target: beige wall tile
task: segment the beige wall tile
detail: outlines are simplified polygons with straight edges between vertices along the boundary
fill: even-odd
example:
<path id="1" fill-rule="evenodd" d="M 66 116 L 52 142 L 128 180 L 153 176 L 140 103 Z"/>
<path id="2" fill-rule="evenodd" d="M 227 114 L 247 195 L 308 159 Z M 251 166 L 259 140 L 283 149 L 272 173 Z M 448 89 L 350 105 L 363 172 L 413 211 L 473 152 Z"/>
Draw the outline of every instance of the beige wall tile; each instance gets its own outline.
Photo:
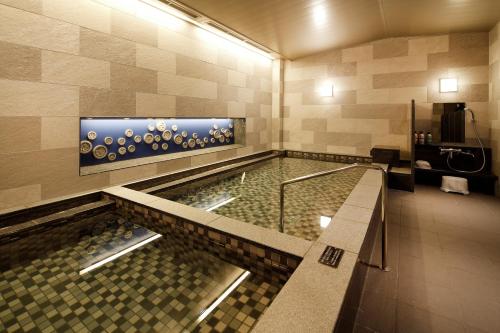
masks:
<path id="1" fill-rule="evenodd" d="M 428 79 L 429 75 L 427 71 L 417 71 L 413 72 L 391 73 L 380 74 L 373 75 L 373 88 L 379 89 L 380 88 L 393 88 L 410 87 L 427 86 Z"/>
<path id="2" fill-rule="evenodd" d="M 160 72 L 158 74 L 158 92 L 164 94 L 192 97 L 211 99 L 217 99 L 217 84 L 213 82 L 205 80 L 192 78 Z"/>
<path id="3" fill-rule="evenodd" d="M 186 158 L 182 158 L 165 161 L 157 163 L 157 169 L 159 174 L 165 173 L 169 173 L 178 170 L 180 170 L 188 168 L 191 166 L 191 158 L 189 157 L 184 157 Z"/>
<path id="4" fill-rule="evenodd" d="M 94 1 L 84 0 L 73 0 L 69 1 L 65 0 L 43 0 L 43 14 L 46 16 L 51 17 L 91 29 L 107 33 L 110 33 L 110 9 Z"/>
<path id="5" fill-rule="evenodd" d="M 206 164 L 213 163 L 217 161 L 217 153 L 207 153 L 209 154 L 204 154 L 192 156 L 191 159 L 191 166 L 193 167 Z"/>
<path id="6" fill-rule="evenodd" d="M 239 87 L 246 87 L 246 76 L 244 73 L 236 72 L 238 71 L 229 70 L 228 73 L 228 84 L 231 85 Z"/>
<path id="7" fill-rule="evenodd" d="M 10 7 L 2 5 L 0 5 L 0 17 L 3 17 L 0 21 L 0 40 L 19 44 L 51 50 L 78 54 L 79 48 L 79 27 L 74 25 L 63 22 Z"/>
<path id="8" fill-rule="evenodd" d="M 248 59 L 243 58 L 245 57 L 238 57 L 237 66 L 237 71 L 242 72 L 249 75 L 254 75 L 254 62 L 253 62 Z"/>
<path id="9" fill-rule="evenodd" d="M 101 59 L 127 65 L 135 65 L 135 58 L 136 54 L 135 43 L 129 41 L 121 38 L 115 37 L 109 34 L 102 33 L 83 28 L 80 29 L 80 55 L 85 57 Z"/>
<path id="10" fill-rule="evenodd" d="M 408 56 L 409 50 L 408 38 L 388 38 L 390 39 L 385 39 L 373 42 L 373 58 L 376 59 L 400 57 Z"/>
<path id="11" fill-rule="evenodd" d="M 326 78 L 328 74 L 328 65 L 321 65 L 319 66 L 304 67 L 294 68 L 286 68 L 285 73 L 284 80 L 287 81 L 302 80 L 322 78 Z"/>
<path id="12" fill-rule="evenodd" d="M 176 115 L 176 111 L 175 104 L 176 101 L 175 96 L 155 94 L 143 93 L 138 92 L 136 95 L 136 116 L 159 117 L 172 117 Z"/>
<path id="13" fill-rule="evenodd" d="M 25 186 L 2 190 L 0 190 L 0 210 L 12 207 L 16 207 L 36 202 L 41 200 L 41 184 L 34 184 Z"/>
<path id="14" fill-rule="evenodd" d="M 440 53 L 449 51 L 449 35 L 443 35 L 441 36 L 433 36 L 418 38 L 414 38 L 409 40 L 409 55 L 421 55 L 433 53 Z"/>
<path id="15" fill-rule="evenodd" d="M 409 107 L 407 103 L 403 104 L 363 104 L 341 105 L 341 114 L 342 118 L 347 119 L 407 119 L 409 116 Z"/>
<path id="16" fill-rule="evenodd" d="M 38 14 L 42 14 L 42 0 L 0 0 L 0 4 L 4 4 L 8 6 L 14 7 L 20 9 Z"/>
<path id="17" fill-rule="evenodd" d="M 242 102 L 251 103 L 257 102 L 255 99 L 255 94 L 254 90 L 246 88 L 238 88 L 238 101 Z"/>
<path id="18" fill-rule="evenodd" d="M 120 89 L 138 92 L 156 93 L 158 85 L 157 81 L 158 79 L 158 73 L 152 70 L 135 67 L 111 63 L 111 89 Z"/>
<path id="19" fill-rule="evenodd" d="M 137 66 L 154 70 L 159 71 L 170 73 L 175 73 L 176 68 L 175 55 L 171 52 L 148 46 L 140 44 L 137 44 L 136 49 L 136 60 Z"/>
<path id="20" fill-rule="evenodd" d="M 302 93 L 286 93 L 285 91 L 284 96 L 284 106 L 288 106 L 301 105 L 302 103 Z"/>
<path id="21" fill-rule="evenodd" d="M 39 117 L 0 117 L 0 154 L 35 151 L 40 150 L 41 125 L 41 121 Z"/>
<path id="22" fill-rule="evenodd" d="M 351 76 L 355 76 L 357 73 L 357 63 L 353 62 L 351 63 L 332 64 L 328 65 L 328 69 L 327 76 L 330 77 Z"/>
<path id="23" fill-rule="evenodd" d="M 85 86 L 100 88 L 107 88 L 110 84 L 110 64 L 104 61 L 49 51 L 42 51 L 42 81 L 44 82 L 65 84 Z"/>
<path id="24" fill-rule="evenodd" d="M 343 146 L 366 147 L 371 147 L 372 139 L 372 135 L 370 134 L 353 133 L 345 132 L 314 132 L 313 137 L 314 143 L 319 144 L 324 144 L 329 145 L 333 144 Z"/>
<path id="25" fill-rule="evenodd" d="M 230 117 L 237 118 L 241 118 L 245 117 L 246 113 L 246 104 L 242 102 L 228 102 L 227 105 L 228 116 Z"/>
<path id="26" fill-rule="evenodd" d="M 355 155 L 357 152 L 356 147 L 348 146 L 328 145 L 327 144 L 326 152 L 331 153 L 338 154 Z"/>
<path id="27" fill-rule="evenodd" d="M 231 102 L 238 101 L 238 87 L 220 84 L 218 84 L 217 87 L 217 96 L 219 101 L 226 102 Z"/>
<path id="28" fill-rule="evenodd" d="M 362 62 L 371 61 L 373 58 L 373 45 L 363 45 L 361 46 L 351 48 L 343 49 L 342 50 L 342 62 L 348 63 L 349 62 Z"/>
<path id="29" fill-rule="evenodd" d="M 309 118 L 305 118 L 300 121 L 302 121 L 301 128 L 303 130 L 318 131 L 325 132 L 327 127 L 327 122 L 325 119 Z"/>
<path id="30" fill-rule="evenodd" d="M 327 119 L 325 123 L 327 125 L 324 131 L 331 132 L 357 133 L 360 134 L 388 134 L 390 131 L 390 124 L 388 119 Z"/>
<path id="31" fill-rule="evenodd" d="M 206 43 L 192 39 L 174 31 L 166 29 L 160 29 L 158 37 L 158 47 L 165 50 L 183 55 L 214 64 L 217 63 L 217 58 L 218 54 L 216 48 Z"/>
<path id="32" fill-rule="evenodd" d="M 80 116 L 90 117 L 95 116 L 136 116 L 136 105 L 135 92 L 128 90 L 122 90 L 100 89 L 88 87 L 80 87 L 80 93 L 79 104 Z"/>
<path id="33" fill-rule="evenodd" d="M 0 42 L 0 78 L 17 80 L 40 81 L 41 77 L 41 51 L 40 49 L 4 42 Z"/>
<path id="34" fill-rule="evenodd" d="M 392 104 L 402 104 L 406 103 L 410 104 L 413 98 L 417 103 L 426 102 L 427 100 L 427 87 L 405 87 L 403 88 L 389 88 L 389 102 Z"/>
<path id="35" fill-rule="evenodd" d="M 176 55 L 176 74 L 182 76 L 211 81 L 223 84 L 227 84 L 227 70 L 219 66 L 192 58 L 181 55 Z"/>
<path id="36" fill-rule="evenodd" d="M 202 116 L 217 117 L 227 117 L 228 115 L 227 104 L 216 100 L 207 99 L 191 97 L 180 96 L 176 96 L 176 116 L 183 117 L 198 117 Z"/>
<path id="37" fill-rule="evenodd" d="M 41 120 L 41 150 L 64 148 L 79 147 L 79 139 L 78 135 L 79 131 L 79 117 L 43 117 Z"/>
<path id="38" fill-rule="evenodd" d="M 111 10 L 111 34 L 132 41 L 153 46 L 158 46 L 158 27 L 154 24 L 126 13 L 116 10 Z"/>
<path id="39" fill-rule="evenodd" d="M 53 84 L 29 82 L 25 81 L 0 80 L 0 116 L 77 116 L 79 111 L 79 98 L 78 87 Z"/>
<path id="40" fill-rule="evenodd" d="M 109 177 L 110 185 L 115 185 L 122 184 L 136 180 L 142 178 L 151 177 L 158 174 L 157 165 L 156 163 L 144 165 L 112 171 L 109 173 Z"/>
<path id="41" fill-rule="evenodd" d="M 474 53 L 469 50 L 457 50 L 448 52 L 431 54 L 428 55 L 428 63 L 429 69 L 438 69 L 460 67 L 474 66 L 478 66 L 487 65 L 489 60 L 488 49 L 487 47 L 481 48 L 474 49 Z"/>
<path id="42" fill-rule="evenodd" d="M 372 61 L 368 61 L 358 62 L 357 69 L 358 74 L 370 74 L 393 73 L 398 72 L 421 71 L 428 69 L 427 61 L 427 57 L 424 55 L 417 56 L 413 56 L 401 57 L 382 59 L 377 59 Z M 435 55 L 429 55 L 430 57 Z"/>
<path id="43" fill-rule="evenodd" d="M 389 90 L 387 89 L 361 89 L 357 91 L 357 103 L 360 104 L 385 104 L 389 103 Z"/>
<path id="44" fill-rule="evenodd" d="M 303 103 L 309 105 L 320 105 L 325 104 L 329 105 L 336 104 L 351 104 L 356 103 L 356 91 L 335 91 L 333 97 L 322 97 L 315 91 L 311 92 L 303 93 Z"/>
<path id="45" fill-rule="evenodd" d="M 459 50 L 470 49 L 487 48 L 489 45 L 489 38 L 487 32 L 475 32 L 471 33 L 454 33 L 450 34 L 449 40 L 450 51 L 455 51 Z"/>

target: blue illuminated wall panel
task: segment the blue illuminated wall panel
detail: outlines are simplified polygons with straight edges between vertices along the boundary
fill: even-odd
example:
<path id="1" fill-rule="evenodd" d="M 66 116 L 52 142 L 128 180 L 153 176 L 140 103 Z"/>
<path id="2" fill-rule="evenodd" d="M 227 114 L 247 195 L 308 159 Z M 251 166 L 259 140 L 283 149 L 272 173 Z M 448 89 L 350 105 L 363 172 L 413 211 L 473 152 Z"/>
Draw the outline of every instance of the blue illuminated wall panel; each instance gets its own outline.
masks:
<path id="1" fill-rule="evenodd" d="M 80 166 L 89 166 L 147 157 L 225 146 L 235 144 L 234 119 L 178 118 L 173 119 L 129 118 L 80 118 Z M 166 141 L 162 136 L 162 131 L 156 126 L 162 122 L 166 125 L 166 130 L 172 131 L 172 138 Z M 99 159 L 95 157 L 93 151 L 97 146 L 104 146 L 107 150 L 106 157 Z M 148 144 L 144 140 L 145 133 L 150 133 L 154 136 L 159 135 L 162 139 Z M 187 136 L 182 138 L 182 143 L 176 145 L 174 138 L 176 134 L 182 135 L 183 130 L 187 132 Z M 197 133 L 198 142 L 192 147 L 186 147 L 188 141 L 193 137 L 193 133 Z M 132 144 L 136 150 L 132 152 L 127 151 L 124 155 L 117 153 L 120 147 L 128 148 Z M 116 153 L 116 158 L 113 162 L 107 157 L 111 153 Z M 111 137 L 113 141 L 110 145 L 104 142 L 105 137 Z M 134 141 L 135 135 L 141 135 L 140 144 Z M 130 129 L 134 132 L 131 137 L 127 137 L 125 132 Z M 118 138 L 124 138 L 125 142 L 122 146 L 118 142 Z M 89 132 L 95 132 L 96 138 L 89 138 Z M 161 148 L 164 143 L 169 145 L 166 151 Z M 152 145 L 156 142 L 159 148 L 155 151 Z M 88 153 L 89 142 L 93 147 Z M 218 138 L 223 136 L 223 142 Z M 101 149 L 101 153 L 105 150 Z"/>

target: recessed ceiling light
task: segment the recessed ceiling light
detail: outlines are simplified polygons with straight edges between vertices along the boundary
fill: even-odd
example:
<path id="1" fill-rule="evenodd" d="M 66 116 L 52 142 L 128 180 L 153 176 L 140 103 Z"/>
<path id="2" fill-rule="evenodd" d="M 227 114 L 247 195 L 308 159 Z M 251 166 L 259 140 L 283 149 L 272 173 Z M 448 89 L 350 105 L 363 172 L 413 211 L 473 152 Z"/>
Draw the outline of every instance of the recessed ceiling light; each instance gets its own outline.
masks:
<path id="1" fill-rule="evenodd" d="M 327 15 L 326 8 L 322 5 L 318 5 L 314 7 L 313 8 L 313 16 L 314 24 L 318 27 L 320 27 L 326 24 L 327 20 Z"/>

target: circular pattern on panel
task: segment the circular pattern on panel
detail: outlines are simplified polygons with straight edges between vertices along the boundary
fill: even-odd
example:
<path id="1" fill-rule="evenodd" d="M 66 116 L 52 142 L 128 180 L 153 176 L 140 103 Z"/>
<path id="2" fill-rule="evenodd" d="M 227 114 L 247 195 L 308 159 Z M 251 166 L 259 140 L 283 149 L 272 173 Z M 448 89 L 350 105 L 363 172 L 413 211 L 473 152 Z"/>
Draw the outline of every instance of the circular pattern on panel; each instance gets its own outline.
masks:
<path id="1" fill-rule="evenodd" d="M 104 138 L 104 143 L 107 145 L 111 145 L 113 142 L 113 138 L 109 136 L 108 136 Z"/>
<path id="2" fill-rule="evenodd" d="M 124 137 L 121 137 L 117 139 L 117 142 L 118 144 L 123 146 L 124 144 L 125 146 L 126 140 Z"/>
<path id="3" fill-rule="evenodd" d="M 116 153 L 112 152 L 111 151 L 108 155 L 108 159 L 109 161 L 113 161 L 116 160 L 117 156 Z"/>
<path id="4" fill-rule="evenodd" d="M 102 159 L 107 156 L 108 150 L 104 145 L 98 145 L 94 147 L 93 152 L 93 156 L 97 159 Z"/>
<path id="5" fill-rule="evenodd" d="M 174 142 L 179 145 L 180 144 L 182 144 L 183 139 L 181 135 L 180 134 L 176 134 L 174 137 Z"/>
<path id="6" fill-rule="evenodd" d="M 90 141 L 84 140 L 80 142 L 80 153 L 83 154 L 87 154 L 92 151 L 92 143 Z"/>
<path id="7" fill-rule="evenodd" d="M 132 129 L 126 129 L 124 133 L 126 137 L 130 138 L 131 137 L 132 137 L 134 132 L 133 131 Z"/>
<path id="8" fill-rule="evenodd" d="M 128 152 L 132 153 L 135 152 L 136 148 L 134 145 L 129 145 L 127 148 Z"/>
<path id="9" fill-rule="evenodd" d="M 168 149 L 168 144 L 166 143 L 162 143 L 162 145 L 161 146 L 164 151 L 167 151 Z"/>
<path id="10" fill-rule="evenodd" d="M 87 134 L 87 138 L 90 140 L 95 140 L 97 137 L 97 133 L 94 131 L 89 131 Z"/>
<path id="11" fill-rule="evenodd" d="M 146 144 L 150 144 L 153 143 L 154 139 L 154 138 L 153 134 L 149 133 L 145 133 L 147 134 L 144 134 L 143 139 Z"/>
<path id="12" fill-rule="evenodd" d="M 134 138 L 134 142 L 138 143 L 142 142 L 142 137 L 139 135 L 135 135 Z"/>
<path id="13" fill-rule="evenodd" d="M 158 142 L 157 144 L 156 142 L 152 144 L 151 147 L 152 149 L 156 151 L 156 149 L 157 151 L 159 147 Z"/>
<path id="14" fill-rule="evenodd" d="M 166 129 L 166 124 L 164 120 L 157 120 L 156 125 L 156 129 L 161 132 L 165 131 Z"/>
<path id="15" fill-rule="evenodd" d="M 123 147 L 119 147 L 118 149 L 118 153 L 121 155 L 125 155 L 127 151 L 127 150 L 126 148 L 122 146 Z"/>
<path id="16" fill-rule="evenodd" d="M 169 130 L 165 130 L 164 132 L 163 130 L 162 137 L 165 141 L 169 141 L 172 137 L 172 132 Z"/>

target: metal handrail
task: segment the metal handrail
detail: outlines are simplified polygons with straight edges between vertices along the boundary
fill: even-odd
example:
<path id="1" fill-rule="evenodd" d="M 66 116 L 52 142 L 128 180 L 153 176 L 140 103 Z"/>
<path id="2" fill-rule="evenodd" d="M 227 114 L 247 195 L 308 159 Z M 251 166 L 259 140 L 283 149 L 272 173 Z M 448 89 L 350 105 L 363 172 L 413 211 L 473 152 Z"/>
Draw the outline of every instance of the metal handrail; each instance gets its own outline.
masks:
<path id="1" fill-rule="evenodd" d="M 283 233 L 284 231 L 284 194 L 285 186 L 291 184 L 315 178 L 345 171 L 351 169 L 358 168 L 373 169 L 382 171 L 382 199 L 381 212 L 382 234 L 382 263 L 380 269 L 385 271 L 389 271 L 389 267 L 387 265 L 387 231 L 386 216 L 387 194 L 387 188 L 388 184 L 387 177 L 387 170 L 378 165 L 367 165 L 355 163 L 348 166 L 336 169 L 324 171 L 308 175 L 295 178 L 281 182 L 280 187 L 280 210 L 279 231 Z"/>

